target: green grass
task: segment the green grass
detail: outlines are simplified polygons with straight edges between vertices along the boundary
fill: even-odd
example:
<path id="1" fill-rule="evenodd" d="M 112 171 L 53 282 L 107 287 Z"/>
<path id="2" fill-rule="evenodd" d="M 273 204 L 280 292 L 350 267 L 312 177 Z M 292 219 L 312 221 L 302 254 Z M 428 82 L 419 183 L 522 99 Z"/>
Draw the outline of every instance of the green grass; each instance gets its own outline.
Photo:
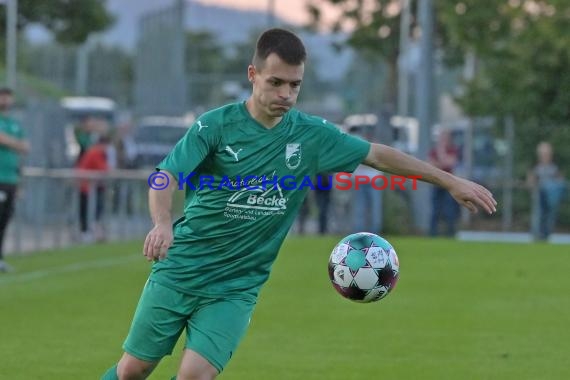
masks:
<path id="1" fill-rule="evenodd" d="M 567 358 L 570 348 L 570 277 L 567 273 L 570 266 L 570 254 L 568 246 L 461 243 L 452 241 L 404 238 L 390 239 L 400 255 L 401 279 L 394 292 L 378 303 L 361 305 L 345 300 L 335 293 L 329 282 L 326 269 L 328 254 L 337 239 L 297 238 L 288 240 L 283 248 L 270 280 L 263 291 L 247 335 L 220 379 L 301 379 L 305 380 L 390 379 L 517 379 L 569 379 L 570 373 Z M 0 379 L 96 379 L 118 359 L 140 291 L 147 277 L 149 266 L 140 254 L 141 242 L 125 244 L 103 245 L 57 252 L 42 252 L 30 257 L 12 258 L 8 261 L 19 270 L 15 273 L 0 276 Z M 172 356 L 165 359 L 150 379 L 166 379 L 175 374 L 182 347 L 182 340 Z"/>

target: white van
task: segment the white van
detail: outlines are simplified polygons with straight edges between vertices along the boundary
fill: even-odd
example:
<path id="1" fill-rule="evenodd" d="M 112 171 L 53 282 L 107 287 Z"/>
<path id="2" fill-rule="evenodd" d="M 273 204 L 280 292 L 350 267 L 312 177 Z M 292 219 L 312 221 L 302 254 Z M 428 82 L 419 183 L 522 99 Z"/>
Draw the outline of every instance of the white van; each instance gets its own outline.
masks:
<path id="1" fill-rule="evenodd" d="M 81 148 L 78 140 L 77 127 L 81 120 L 87 117 L 91 117 L 102 121 L 108 129 L 114 128 L 117 108 L 116 103 L 111 99 L 102 97 L 80 96 L 75 96 L 71 97 L 65 97 L 60 100 L 60 105 L 65 113 L 66 123 L 64 127 L 65 149 L 65 158 L 69 164 L 75 163 L 79 155 Z M 84 136 L 93 143 L 98 140 L 100 133 L 94 132 Z M 111 129 L 105 132 L 110 133 Z"/>

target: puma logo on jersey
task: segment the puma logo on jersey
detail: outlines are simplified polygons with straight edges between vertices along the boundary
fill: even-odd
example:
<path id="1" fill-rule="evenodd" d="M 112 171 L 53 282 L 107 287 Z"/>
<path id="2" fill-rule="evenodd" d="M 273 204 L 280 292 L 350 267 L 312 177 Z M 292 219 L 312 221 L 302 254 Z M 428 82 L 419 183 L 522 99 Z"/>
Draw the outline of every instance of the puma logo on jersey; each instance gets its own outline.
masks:
<path id="1" fill-rule="evenodd" d="M 209 126 L 207 125 L 202 125 L 201 121 L 197 121 L 197 124 L 199 128 L 198 132 L 202 131 L 201 130 L 201 129 L 206 128 Z"/>
<path id="2" fill-rule="evenodd" d="M 243 149 L 239 149 L 237 152 L 233 151 L 233 150 L 228 144 L 225 148 L 225 152 L 226 151 L 232 155 L 234 156 L 236 162 L 240 161 L 239 160 L 238 156 L 239 154 Z"/>

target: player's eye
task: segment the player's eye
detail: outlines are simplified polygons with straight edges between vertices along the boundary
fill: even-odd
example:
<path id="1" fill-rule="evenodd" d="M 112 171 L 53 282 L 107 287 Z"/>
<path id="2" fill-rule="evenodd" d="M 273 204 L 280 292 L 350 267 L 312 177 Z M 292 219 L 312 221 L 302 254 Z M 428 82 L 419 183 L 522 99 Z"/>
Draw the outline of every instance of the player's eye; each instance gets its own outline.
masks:
<path id="1" fill-rule="evenodd" d="M 269 84 L 275 87 L 279 87 L 282 83 L 281 81 L 277 80 L 270 80 Z"/>

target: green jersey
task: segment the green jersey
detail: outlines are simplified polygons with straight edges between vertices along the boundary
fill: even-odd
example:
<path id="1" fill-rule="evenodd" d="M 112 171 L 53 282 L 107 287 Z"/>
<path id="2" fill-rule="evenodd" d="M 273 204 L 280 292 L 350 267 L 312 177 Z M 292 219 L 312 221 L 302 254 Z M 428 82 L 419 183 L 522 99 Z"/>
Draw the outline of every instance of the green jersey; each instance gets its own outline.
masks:
<path id="1" fill-rule="evenodd" d="M 168 172 L 179 180 L 179 186 L 185 186 L 186 194 L 184 216 L 174 223 L 174 241 L 165 260 L 154 263 L 151 277 L 154 281 L 190 294 L 213 297 L 256 297 L 262 284 L 267 280 L 271 267 L 309 188 L 306 179 L 323 172 L 351 172 L 365 159 L 371 143 L 341 132 L 337 127 L 320 118 L 308 115 L 293 109 L 286 113 L 278 125 L 268 130 L 251 117 L 244 103 L 235 103 L 211 111 L 201 116 L 157 168 Z"/>
<path id="2" fill-rule="evenodd" d="M 0 145 L 0 183 L 9 184 L 18 184 L 20 176 L 21 157 L 19 153 L 14 150 L 3 145 Z M 0 132 L 5 134 L 12 138 L 19 139 L 24 139 L 24 133 L 21 127 L 14 119 L 1 115 L 0 116 Z"/>

